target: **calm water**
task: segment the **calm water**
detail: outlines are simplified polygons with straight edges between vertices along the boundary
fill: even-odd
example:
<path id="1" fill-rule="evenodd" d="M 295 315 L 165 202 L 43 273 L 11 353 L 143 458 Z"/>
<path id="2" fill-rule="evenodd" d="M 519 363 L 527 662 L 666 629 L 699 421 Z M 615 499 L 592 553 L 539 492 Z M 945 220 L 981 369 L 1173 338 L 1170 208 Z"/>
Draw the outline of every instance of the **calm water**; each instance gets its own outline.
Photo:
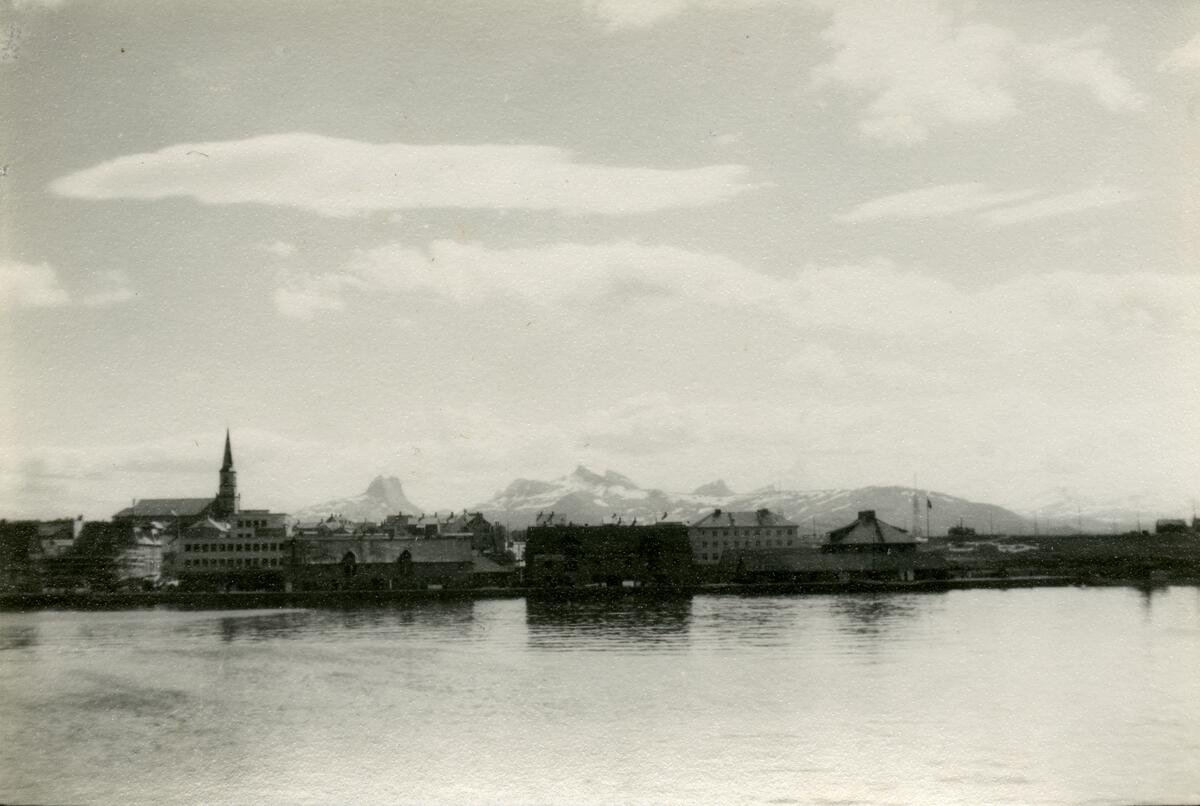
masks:
<path id="1" fill-rule="evenodd" d="M 517 600 L 333 610 L 0 613 L 0 801 L 93 803 L 544 802 L 973 803 L 1200 802 L 1200 589 L 1065 589 L 752 599 L 702 596 L 690 600 L 555 605 Z"/>

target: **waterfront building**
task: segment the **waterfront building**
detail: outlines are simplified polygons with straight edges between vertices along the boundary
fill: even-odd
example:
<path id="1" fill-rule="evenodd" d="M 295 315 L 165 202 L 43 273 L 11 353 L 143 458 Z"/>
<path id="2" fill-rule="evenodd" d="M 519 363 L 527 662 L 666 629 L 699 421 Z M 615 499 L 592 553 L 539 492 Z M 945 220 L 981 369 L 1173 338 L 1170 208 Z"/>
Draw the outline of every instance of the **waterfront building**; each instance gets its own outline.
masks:
<path id="1" fill-rule="evenodd" d="M 281 584 L 283 571 L 290 549 L 285 515 L 264 510 L 242 510 L 224 521 L 207 517 L 192 524 L 184 530 L 174 568 L 180 578 L 203 587 L 224 583 L 240 586 L 250 586 L 266 583 L 269 588 Z"/>
<path id="2" fill-rule="evenodd" d="M 134 563 L 138 568 L 150 567 L 151 545 L 158 544 L 160 571 L 178 578 L 189 587 L 211 588 L 232 587 L 278 587 L 282 585 L 282 572 L 288 549 L 288 532 L 285 514 L 260 509 L 242 510 L 230 434 L 227 428 L 216 496 L 208 498 L 182 498 L 142 499 L 113 516 L 113 526 L 129 530 L 135 548 Z"/>
<path id="3" fill-rule="evenodd" d="M 117 556 L 117 578 L 122 581 L 129 580 L 150 583 L 156 583 L 161 579 L 163 567 L 163 540 L 155 534 L 140 532 L 134 534 L 130 543 Z"/>
<path id="4" fill-rule="evenodd" d="M 591 525 L 549 524 L 530 526 L 526 533 L 526 578 L 533 584 L 555 586 L 681 584 L 692 580 L 692 550 L 686 525 L 678 524 L 619 525 L 615 524 Z"/>
<path id="5" fill-rule="evenodd" d="M 689 526 L 687 530 L 695 563 L 709 566 L 718 564 L 724 555 L 732 550 L 735 554 L 742 550 L 779 551 L 801 545 L 797 524 L 767 509 L 752 511 L 726 511 L 717 509 Z"/>
<path id="6" fill-rule="evenodd" d="M 816 544 L 802 540 L 795 546 L 779 548 L 747 547 L 731 549 L 724 553 L 715 573 L 722 578 L 746 581 L 838 582 L 859 582 L 908 581 L 943 578 L 947 575 L 945 558 L 941 553 L 919 549 L 924 543 L 905 530 L 879 520 L 873 510 L 865 510 L 851 523 L 831 531 L 823 542 Z"/>
<path id="7" fill-rule="evenodd" d="M 287 582 L 296 590 L 385 589 L 438 586 L 467 586 L 472 584 L 478 557 L 472 549 L 470 535 L 418 535 L 366 530 L 345 534 L 297 536 L 288 542 L 291 551 L 286 568 Z M 495 570 L 487 565 L 486 572 L 491 574 Z"/>
<path id="8" fill-rule="evenodd" d="M 61 556 L 71 550 L 80 534 L 84 524 L 83 515 L 73 518 L 37 522 L 37 529 L 38 549 L 42 557 L 51 558 Z"/>

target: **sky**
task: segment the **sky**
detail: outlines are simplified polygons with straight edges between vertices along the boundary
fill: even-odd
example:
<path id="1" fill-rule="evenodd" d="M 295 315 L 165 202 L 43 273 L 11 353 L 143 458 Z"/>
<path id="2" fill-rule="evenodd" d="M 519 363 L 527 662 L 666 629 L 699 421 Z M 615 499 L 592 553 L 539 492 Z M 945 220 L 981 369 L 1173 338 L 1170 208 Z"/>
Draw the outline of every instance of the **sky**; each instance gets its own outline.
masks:
<path id="1" fill-rule="evenodd" d="M 361 491 L 375 474 L 396 475 L 421 507 L 461 508 L 484 500 L 516 478 L 555 478 L 581 464 L 675 492 L 722 477 L 734 490 L 909 484 L 1019 509 L 1061 493 L 1102 498 L 1146 494 L 1182 515 L 1200 494 L 1200 7 L 1195 2 L 844 2 L 748 0 L 539 0 L 348 2 L 6 0 L 0 25 L 0 517 L 109 516 L 134 498 L 214 495 L 225 427 L 231 428 L 243 506 L 286 510 Z"/>

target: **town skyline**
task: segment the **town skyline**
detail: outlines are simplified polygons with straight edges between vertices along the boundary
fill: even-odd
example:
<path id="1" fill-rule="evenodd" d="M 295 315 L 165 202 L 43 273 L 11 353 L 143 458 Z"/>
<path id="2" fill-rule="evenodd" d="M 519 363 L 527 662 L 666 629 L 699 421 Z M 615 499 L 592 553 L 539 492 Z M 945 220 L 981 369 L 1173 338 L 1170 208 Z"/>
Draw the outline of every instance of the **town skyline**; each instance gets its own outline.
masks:
<path id="1" fill-rule="evenodd" d="M 397 476 L 422 506 L 473 506 L 517 478 L 554 479 L 577 465 L 622 472 L 647 487 L 685 491 L 722 477 L 737 491 L 910 485 L 1016 508 L 1057 488 L 1098 499 L 1144 495 L 1185 508 L 1197 496 L 1200 350 L 1195 86 L 1200 74 L 1200 7 L 1164 2 L 1153 16 L 1122 3 L 936 3 L 618 2 L 307 6 L 294 15 L 267 3 L 165 9 L 140 3 L 12 2 L 0 66 L 8 153 L 0 183 L 0 441 L 0 516 L 107 518 L 134 498 L 208 493 L 224 427 L 232 427 L 247 501 L 281 512 L 362 489 L 374 475 Z"/>

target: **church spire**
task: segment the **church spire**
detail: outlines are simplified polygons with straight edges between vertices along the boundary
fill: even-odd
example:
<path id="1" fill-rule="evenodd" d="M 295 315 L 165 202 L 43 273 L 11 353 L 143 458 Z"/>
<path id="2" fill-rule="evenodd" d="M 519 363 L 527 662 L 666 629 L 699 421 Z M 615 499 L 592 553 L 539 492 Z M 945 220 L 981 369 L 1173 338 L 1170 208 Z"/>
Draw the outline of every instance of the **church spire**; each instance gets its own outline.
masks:
<path id="1" fill-rule="evenodd" d="M 233 463 L 231 447 L 230 434 L 229 430 L 227 427 L 223 463 L 221 469 L 224 471 L 233 470 Z"/>
<path id="2" fill-rule="evenodd" d="M 223 461 L 219 474 L 219 485 L 213 511 L 219 517 L 227 517 L 238 512 L 240 508 L 239 497 L 237 491 L 237 476 L 233 463 L 230 434 L 227 427 Z"/>

